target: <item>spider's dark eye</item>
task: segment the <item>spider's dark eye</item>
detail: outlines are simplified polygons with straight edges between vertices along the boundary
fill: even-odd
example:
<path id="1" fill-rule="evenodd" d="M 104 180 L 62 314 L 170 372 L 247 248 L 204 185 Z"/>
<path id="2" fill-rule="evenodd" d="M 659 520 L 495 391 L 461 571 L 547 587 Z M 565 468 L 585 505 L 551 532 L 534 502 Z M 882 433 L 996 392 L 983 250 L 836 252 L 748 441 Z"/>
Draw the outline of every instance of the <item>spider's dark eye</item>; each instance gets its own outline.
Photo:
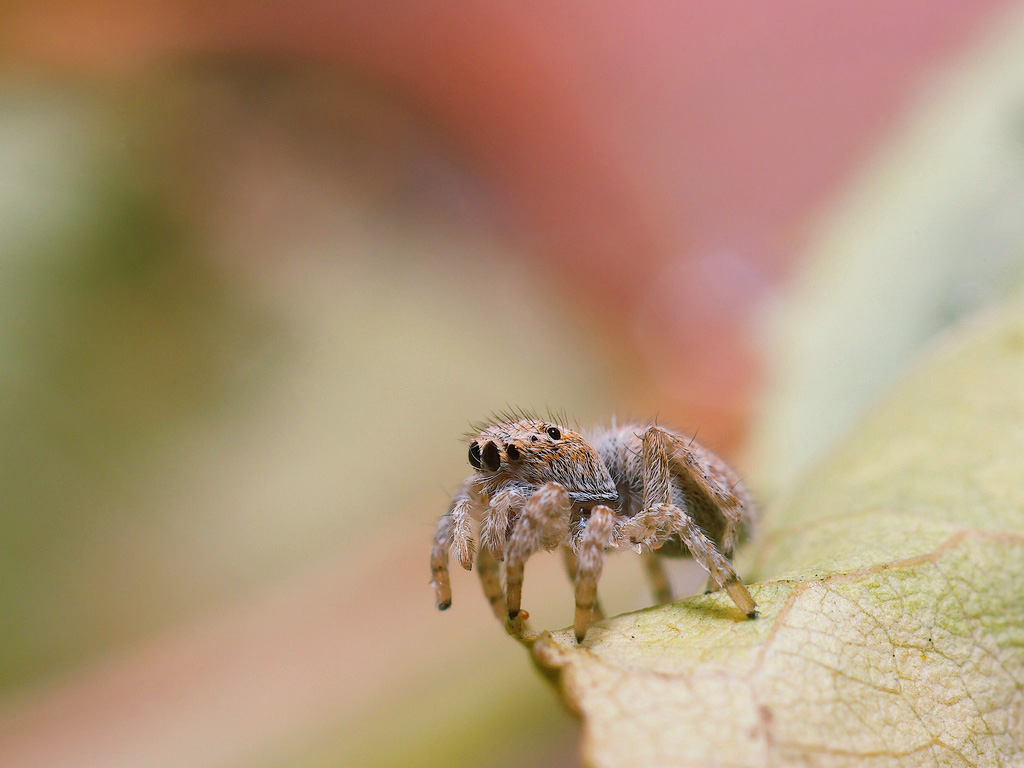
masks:
<path id="1" fill-rule="evenodd" d="M 557 440 L 561 439 L 562 435 L 559 429 L 555 427 L 550 427 L 547 429 L 547 433 L 552 439 Z"/>
<path id="2" fill-rule="evenodd" d="M 508 444 L 506 447 L 506 454 L 510 461 L 519 461 L 521 457 L 520 451 L 518 449 L 514 444 Z"/>
<path id="3" fill-rule="evenodd" d="M 476 469 L 480 469 L 482 467 L 481 460 L 481 450 L 479 445 L 475 441 L 470 447 L 468 456 L 470 464 Z"/>
<path id="4" fill-rule="evenodd" d="M 531 435 L 531 439 L 530 437 L 531 442 L 536 442 L 538 441 L 538 437 L 535 435 Z"/>
<path id="5" fill-rule="evenodd" d="M 500 466 L 500 453 L 496 445 L 492 442 L 487 442 L 482 451 L 482 460 L 485 467 L 490 471 L 497 471 Z"/>

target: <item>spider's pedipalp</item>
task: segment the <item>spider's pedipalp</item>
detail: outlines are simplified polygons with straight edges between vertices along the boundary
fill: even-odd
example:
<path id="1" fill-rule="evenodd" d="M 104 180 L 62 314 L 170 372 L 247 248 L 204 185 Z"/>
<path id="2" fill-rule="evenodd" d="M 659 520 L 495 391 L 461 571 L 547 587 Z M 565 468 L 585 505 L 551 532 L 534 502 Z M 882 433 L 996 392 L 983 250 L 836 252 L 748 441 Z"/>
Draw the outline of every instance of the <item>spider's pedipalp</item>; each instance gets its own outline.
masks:
<path id="1" fill-rule="evenodd" d="M 597 582 L 600 577 L 603 566 L 605 549 L 611 545 L 614 526 L 614 513 L 608 506 L 600 505 L 593 508 L 580 535 L 576 569 L 574 631 L 578 643 L 582 643 L 592 620 L 597 600 Z"/>
<path id="2" fill-rule="evenodd" d="M 546 483 L 537 490 L 527 502 L 520 517 L 516 523 L 506 549 L 506 597 L 509 619 L 515 619 L 519 614 L 525 561 L 539 549 L 553 549 L 564 541 L 568 532 L 569 514 L 571 506 L 568 494 L 562 486 L 556 483 Z"/>
<path id="3" fill-rule="evenodd" d="M 471 522 L 476 505 L 472 499 L 467 497 L 458 499 L 453 506 L 450 513 L 451 525 L 451 550 L 457 561 L 467 570 L 471 570 L 473 561 L 474 545 Z"/>
<path id="4" fill-rule="evenodd" d="M 494 495 L 484 515 L 480 530 L 481 547 L 488 549 L 492 556 L 499 561 L 503 560 L 508 537 L 510 524 L 520 512 L 527 501 L 527 497 L 519 487 L 511 487 L 501 491 Z"/>

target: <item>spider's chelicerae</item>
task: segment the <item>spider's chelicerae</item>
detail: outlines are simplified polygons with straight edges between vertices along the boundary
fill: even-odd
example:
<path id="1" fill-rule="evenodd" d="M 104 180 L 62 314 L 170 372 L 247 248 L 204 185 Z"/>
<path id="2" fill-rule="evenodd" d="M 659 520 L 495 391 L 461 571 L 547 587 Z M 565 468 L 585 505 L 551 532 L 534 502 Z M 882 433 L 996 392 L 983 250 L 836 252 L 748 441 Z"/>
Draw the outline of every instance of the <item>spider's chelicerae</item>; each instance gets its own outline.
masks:
<path id="1" fill-rule="evenodd" d="M 437 526 L 431 554 L 431 565 L 438 609 L 450 607 L 449 551 L 466 570 L 472 567 L 474 552 L 472 521 L 478 521 L 480 544 L 475 560 L 483 589 L 500 621 L 519 618 L 525 561 L 538 550 L 562 550 L 570 577 L 575 583 L 575 635 L 582 642 L 593 618 L 601 618 L 595 591 L 607 550 L 629 549 L 642 553 L 657 602 L 666 602 L 672 597 L 668 579 L 656 554 L 693 557 L 710 575 L 710 589 L 724 589 L 743 614 L 756 618 L 756 605 L 729 561 L 735 545 L 751 524 L 754 505 L 732 468 L 693 439 L 654 424 L 628 424 L 595 431 L 585 436 L 548 419 L 511 417 L 481 426 L 469 444 L 469 461 L 475 472 L 463 482 Z M 504 589 L 500 579 L 499 562 L 504 560 Z"/>

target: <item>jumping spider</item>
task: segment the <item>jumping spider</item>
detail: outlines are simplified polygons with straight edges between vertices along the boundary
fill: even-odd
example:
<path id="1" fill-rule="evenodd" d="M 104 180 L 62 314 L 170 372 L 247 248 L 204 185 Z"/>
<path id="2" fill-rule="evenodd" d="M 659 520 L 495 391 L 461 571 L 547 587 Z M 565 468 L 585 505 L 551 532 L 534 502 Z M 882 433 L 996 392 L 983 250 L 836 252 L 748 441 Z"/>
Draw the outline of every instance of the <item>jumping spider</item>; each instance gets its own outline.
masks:
<path id="1" fill-rule="evenodd" d="M 476 471 L 462 483 L 437 526 L 431 554 L 431 565 L 438 609 L 445 610 L 452 604 L 448 567 L 449 551 L 464 568 L 471 569 L 474 551 L 471 520 L 479 521 L 480 548 L 475 559 L 483 590 L 500 621 L 519 619 L 525 561 L 537 551 L 561 548 L 570 577 L 575 583 L 575 636 L 582 643 L 593 618 L 601 619 L 595 591 L 607 550 L 630 549 L 642 554 L 657 603 L 672 600 L 669 583 L 657 554 L 694 558 L 709 574 L 709 589 L 724 589 L 743 614 L 756 618 L 756 605 L 729 562 L 735 545 L 752 521 L 754 505 L 733 470 L 708 449 L 672 430 L 649 424 L 628 424 L 595 431 L 586 437 L 553 421 L 519 415 L 481 426 L 469 444 L 469 462 Z M 499 574 L 499 561 L 504 561 L 504 591 Z"/>

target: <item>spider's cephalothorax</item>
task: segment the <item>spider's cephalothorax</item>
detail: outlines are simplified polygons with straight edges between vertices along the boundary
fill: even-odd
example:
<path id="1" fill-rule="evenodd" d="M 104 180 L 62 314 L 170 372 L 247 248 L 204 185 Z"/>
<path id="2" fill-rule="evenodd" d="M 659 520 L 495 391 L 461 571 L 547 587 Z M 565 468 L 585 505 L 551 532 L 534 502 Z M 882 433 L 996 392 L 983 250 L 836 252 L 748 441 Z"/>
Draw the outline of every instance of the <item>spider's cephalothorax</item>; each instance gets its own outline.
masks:
<path id="1" fill-rule="evenodd" d="M 480 475 L 482 491 L 490 496 L 505 488 L 520 488 L 526 495 L 548 482 L 556 482 L 564 488 L 573 502 L 589 503 L 600 502 L 614 504 L 618 492 L 607 468 L 595 448 L 577 432 L 539 420 L 520 420 L 487 426 L 470 442 L 469 461 Z"/>
<path id="2" fill-rule="evenodd" d="M 711 589 L 724 588 L 743 613 L 755 618 L 756 605 L 729 562 L 735 545 L 752 523 L 753 504 L 729 465 L 690 438 L 656 425 L 632 424 L 600 430 L 587 437 L 552 421 L 533 418 L 515 418 L 482 426 L 470 440 L 468 458 L 476 472 L 464 481 L 438 524 L 430 559 L 438 606 L 442 611 L 452 604 L 447 564 L 450 551 L 467 570 L 472 567 L 474 546 L 472 521 L 479 522 L 480 547 L 475 560 L 483 588 L 499 619 L 519 619 L 524 563 L 535 551 L 561 548 L 576 591 L 575 634 L 581 643 L 594 615 L 601 615 L 596 600 L 596 586 L 607 550 L 628 549 L 643 553 L 657 601 L 671 600 L 669 584 L 656 553 L 692 557 L 709 572 Z M 500 561 L 504 561 L 504 588 L 500 576 Z"/>

